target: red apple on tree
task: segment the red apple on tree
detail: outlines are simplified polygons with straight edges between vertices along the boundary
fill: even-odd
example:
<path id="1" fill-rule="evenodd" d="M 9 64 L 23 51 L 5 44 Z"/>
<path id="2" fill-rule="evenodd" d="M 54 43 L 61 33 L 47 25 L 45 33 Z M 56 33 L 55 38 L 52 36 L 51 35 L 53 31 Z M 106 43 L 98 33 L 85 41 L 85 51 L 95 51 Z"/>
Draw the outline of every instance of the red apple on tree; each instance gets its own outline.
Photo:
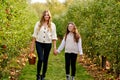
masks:
<path id="1" fill-rule="evenodd" d="M 2 45 L 2 48 L 5 49 L 8 47 L 6 45 Z"/>

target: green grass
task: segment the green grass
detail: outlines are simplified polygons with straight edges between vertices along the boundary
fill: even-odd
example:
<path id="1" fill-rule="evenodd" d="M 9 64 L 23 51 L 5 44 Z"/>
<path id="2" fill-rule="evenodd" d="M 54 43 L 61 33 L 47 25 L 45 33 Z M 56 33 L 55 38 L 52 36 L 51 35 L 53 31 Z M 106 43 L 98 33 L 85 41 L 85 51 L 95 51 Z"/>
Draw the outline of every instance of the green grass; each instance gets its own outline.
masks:
<path id="1" fill-rule="evenodd" d="M 58 56 L 55 56 L 51 53 L 49 57 L 48 70 L 47 71 L 45 80 L 66 80 L 65 75 L 65 66 L 64 57 L 64 53 L 62 52 L 63 53 L 56 55 Z M 36 80 L 36 65 L 30 65 L 27 63 L 25 67 L 22 69 L 21 74 L 19 77 L 19 80 Z M 78 62 L 77 64 L 76 75 L 75 79 L 78 80 L 94 80 L 87 72 L 85 69 L 86 68 L 83 68 Z"/>

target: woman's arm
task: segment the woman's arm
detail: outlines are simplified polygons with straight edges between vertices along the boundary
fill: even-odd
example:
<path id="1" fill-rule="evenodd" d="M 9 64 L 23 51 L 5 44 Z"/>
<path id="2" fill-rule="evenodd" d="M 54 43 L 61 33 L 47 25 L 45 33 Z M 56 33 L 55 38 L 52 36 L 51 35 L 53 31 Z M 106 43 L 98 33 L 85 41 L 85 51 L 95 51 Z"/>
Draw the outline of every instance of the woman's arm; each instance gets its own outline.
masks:
<path id="1" fill-rule="evenodd" d="M 56 30 L 56 26 L 53 22 L 52 25 L 52 37 L 53 47 L 54 53 L 53 51 L 54 55 L 58 54 L 56 52 L 56 45 L 57 35 Z"/>
<path id="2" fill-rule="evenodd" d="M 53 51 L 55 52 L 53 52 L 55 56 L 56 54 L 56 40 L 52 40 L 53 44 Z"/>
<path id="3" fill-rule="evenodd" d="M 30 52 L 33 53 L 34 53 L 35 45 L 36 37 L 35 39 L 33 36 L 32 41 L 30 48 Z"/>
<path id="4" fill-rule="evenodd" d="M 30 48 L 30 52 L 33 53 L 34 53 L 35 43 L 38 33 L 38 29 L 39 21 L 35 24 L 34 28 L 34 32 L 32 36 L 33 38 L 32 37 L 32 42 Z"/>

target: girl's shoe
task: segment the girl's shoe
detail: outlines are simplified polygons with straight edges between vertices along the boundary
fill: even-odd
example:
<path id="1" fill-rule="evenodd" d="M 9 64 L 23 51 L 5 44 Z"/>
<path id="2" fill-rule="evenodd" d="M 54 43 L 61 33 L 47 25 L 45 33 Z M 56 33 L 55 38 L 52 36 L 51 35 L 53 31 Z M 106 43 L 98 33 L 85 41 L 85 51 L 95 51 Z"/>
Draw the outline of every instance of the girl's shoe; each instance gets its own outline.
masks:
<path id="1" fill-rule="evenodd" d="M 74 76 L 73 75 L 71 80 L 75 80 Z"/>

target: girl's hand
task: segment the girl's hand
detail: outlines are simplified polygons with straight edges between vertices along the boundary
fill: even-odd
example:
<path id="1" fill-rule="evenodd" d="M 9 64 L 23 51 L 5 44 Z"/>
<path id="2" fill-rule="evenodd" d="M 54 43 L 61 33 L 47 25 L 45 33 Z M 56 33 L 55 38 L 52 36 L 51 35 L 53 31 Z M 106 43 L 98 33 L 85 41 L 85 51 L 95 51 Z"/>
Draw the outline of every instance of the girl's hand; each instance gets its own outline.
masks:
<path id="1" fill-rule="evenodd" d="M 81 54 L 79 57 L 79 62 L 82 62 L 83 60 L 83 56 Z"/>

